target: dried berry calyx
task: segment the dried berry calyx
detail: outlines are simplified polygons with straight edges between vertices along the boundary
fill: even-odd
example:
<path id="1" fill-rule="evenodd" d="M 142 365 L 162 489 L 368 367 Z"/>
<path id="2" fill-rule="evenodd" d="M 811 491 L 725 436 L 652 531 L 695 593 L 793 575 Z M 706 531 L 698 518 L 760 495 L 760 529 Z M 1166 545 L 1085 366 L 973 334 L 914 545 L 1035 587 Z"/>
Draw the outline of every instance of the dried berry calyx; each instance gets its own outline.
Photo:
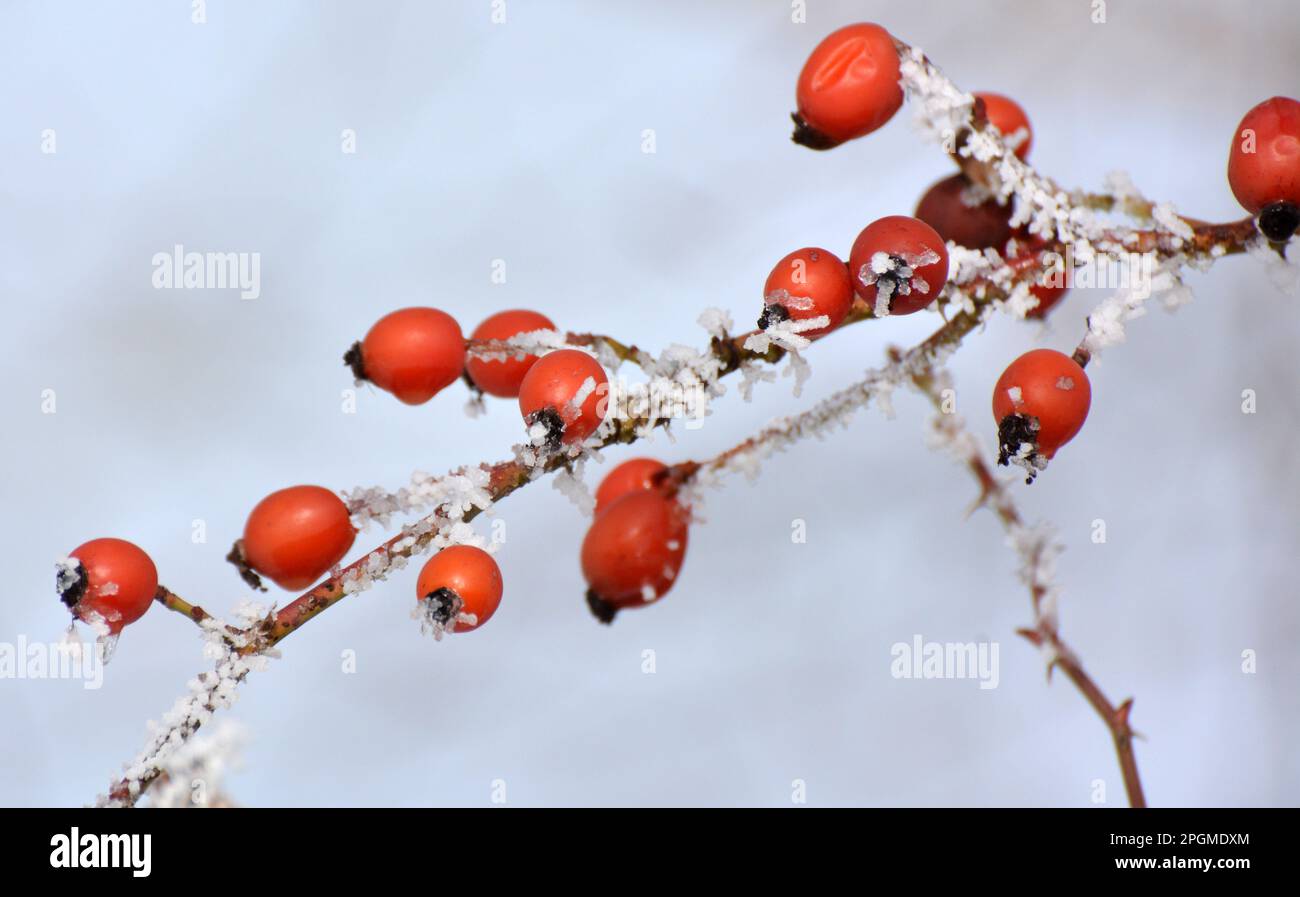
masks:
<path id="1" fill-rule="evenodd" d="M 759 329 L 764 330 L 768 329 L 772 325 L 789 319 L 790 315 L 787 309 L 781 303 L 770 303 L 765 306 L 757 321 L 757 325 Z"/>
<path id="2" fill-rule="evenodd" d="M 1257 225 L 1261 233 L 1272 242 L 1282 243 L 1288 241 L 1300 226 L 1300 207 L 1290 202 L 1277 202 L 1264 207 L 1258 216 Z"/>
<path id="3" fill-rule="evenodd" d="M 425 606 L 425 613 L 430 621 L 445 627 L 459 612 L 464 603 L 452 589 L 441 587 L 424 596 Z"/>
<path id="4" fill-rule="evenodd" d="M 1024 467 L 1027 472 L 1026 483 L 1032 483 L 1038 472 L 1046 468 L 1048 461 L 1038 450 L 1038 433 L 1040 426 L 1037 418 L 1021 414 L 1009 414 L 1001 421 L 998 428 L 999 442 L 998 464 L 1002 466 L 1013 464 Z"/>

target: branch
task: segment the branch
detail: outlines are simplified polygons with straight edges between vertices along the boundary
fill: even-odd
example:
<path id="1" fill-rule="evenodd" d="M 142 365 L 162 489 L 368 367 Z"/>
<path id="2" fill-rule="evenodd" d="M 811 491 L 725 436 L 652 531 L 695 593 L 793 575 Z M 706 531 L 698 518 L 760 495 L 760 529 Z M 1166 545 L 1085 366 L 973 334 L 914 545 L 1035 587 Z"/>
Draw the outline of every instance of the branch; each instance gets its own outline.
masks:
<path id="1" fill-rule="evenodd" d="M 465 468 L 427 484 L 434 510 L 285 606 L 238 627 L 222 623 L 162 587 L 156 600 L 195 621 L 220 647 L 216 673 L 198 677 L 192 694 L 178 702 L 163 729 L 111 790 L 107 803 L 132 805 L 157 777 L 167 750 L 191 736 L 278 643 L 351 593 L 363 590 L 422 551 L 444 547 L 466 537 L 469 522 L 500 500 L 550 471 L 570 469 L 608 445 L 635 441 L 670 422 L 667 417 L 633 416 L 607 419 L 593 439 L 577 449 L 548 450 L 532 445 L 516 446 L 513 460 Z M 1250 220 L 1214 226 L 1175 216 L 1171 208 L 1126 195 L 1067 193 L 1015 157 L 985 121 L 982 108 L 950 82 L 919 51 L 899 41 L 902 80 L 936 140 L 952 136 L 951 154 L 968 176 L 1014 207 L 1012 222 L 1044 240 L 1044 250 L 1060 253 L 1072 248 L 1079 258 L 1118 257 L 1133 251 L 1158 253 L 1174 272 L 1191 260 L 1210 262 L 1220 256 L 1247 250 L 1258 238 Z M 1021 316 L 1034 305 L 1028 287 L 1050 267 L 1042 254 L 1009 261 L 952 245 L 950 278 L 936 305 L 947 321 L 929 339 L 897 357 L 875 377 L 833 395 L 823 423 L 849 413 L 872 398 L 884 401 L 899 379 L 938 364 L 997 308 Z M 692 382 L 713 395 L 721 378 L 760 363 L 775 364 L 789 353 L 770 330 L 733 337 L 719 328 L 706 351 L 687 358 L 670 350 L 658 359 L 630 344 L 595 334 L 565 334 L 562 341 L 641 366 L 658 383 Z M 1114 709 L 1073 662 L 1053 629 L 1042 628 L 1032 630 L 1061 653 L 1058 664 L 1100 711 L 1107 710 L 1118 746 L 1128 744 L 1127 703 Z M 795 418 L 764 432 L 710 462 L 709 470 L 719 470 L 754 453 L 780 447 L 820 427 L 813 418 Z M 1144 231 L 1095 221 L 1091 212 L 1119 210 L 1155 224 Z M 520 353 L 522 341 L 469 341 L 466 348 L 475 354 Z M 861 302 L 838 329 L 875 317 Z M 1114 318 L 1137 315 L 1131 301 Z M 787 344 L 802 349 L 808 341 L 794 338 Z"/>
<path id="2" fill-rule="evenodd" d="M 1133 701 L 1130 697 L 1118 706 L 1113 704 L 1085 670 L 1077 655 L 1060 636 L 1056 607 L 1057 591 L 1051 581 L 1057 547 L 1041 528 L 1026 526 L 1009 492 L 987 465 L 976 439 L 967 432 L 954 412 L 945 408 L 943 390 L 952 386 L 946 372 L 921 369 L 913 377 L 913 385 L 929 398 L 936 411 L 935 430 L 940 439 L 969 470 L 979 485 L 980 492 L 976 507 L 987 506 L 993 511 L 1006 532 L 1010 543 L 1022 558 L 1021 576 L 1030 591 L 1034 620 L 1034 627 L 1018 629 L 1017 633 L 1047 653 L 1049 681 L 1053 669 L 1059 668 L 1070 680 L 1102 719 L 1111 733 L 1130 807 L 1145 808 L 1146 804 L 1132 743 L 1135 733 L 1128 723 Z"/>

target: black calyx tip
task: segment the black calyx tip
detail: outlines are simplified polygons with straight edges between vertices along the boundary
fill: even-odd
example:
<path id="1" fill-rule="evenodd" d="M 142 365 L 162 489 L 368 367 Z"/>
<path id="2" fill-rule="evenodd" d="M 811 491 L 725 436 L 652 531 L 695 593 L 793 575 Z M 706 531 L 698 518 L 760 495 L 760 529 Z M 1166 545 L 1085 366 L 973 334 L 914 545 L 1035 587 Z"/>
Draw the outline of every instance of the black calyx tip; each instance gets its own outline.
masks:
<path id="1" fill-rule="evenodd" d="M 71 570 L 61 565 L 56 574 L 56 589 L 62 602 L 70 611 L 74 611 L 79 602 L 85 594 L 87 586 L 87 572 L 83 564 L 75 558 L 76 562 L 75 569 Z"/>
<path id="2" fill-rule="evenodd" d="M 1266 238 L 1275 243 L 1286 243 L 1300 226 L 1300 206 L 1289 202 L 1277 202 L 1264 207 L 1257 218 L 1257 227 Z"/>
<path id="3" fill-rule="evenodd" d="M 530 415 L 526 420 L 530 427 L 540 423 L 546 428 L 545 447 L 551 450 L 557 449 L 560 445 L 564 430 L 564 423 L 558 411 L 553 407 L 548 406 Z"/>
<path id="4" fill-rule="evenodd" d="M 357 341 L 346 351 L 343 357 L 343 361 L 346 366 L 350 368 L 354 376 L 357 381 L 364 381 L 368 379 L 365 372 L 362 355 L 362 346 L 360 341 Z"/>
<path id="5" fill-rule="evenodd" d="M 836 141 L 813 127 L 797 112 L 790 114 L 795 126 L 791 139 L 794 142 L 809 149 L 821 151 L 832 149 L 840 143 Z"/>
<path id="6" fill-rule="evenodd" d="M 588 607 L 593 615 L 599 622 L 607 625 L 611 624 L 618 612 L 618 608 L 598 595 L 594 590 L 589 589 L 586 593 L 586 600 Z"/>
<path id="7" fill-rule="evenodd" d="M 1031 416 L 1020 414 L 1010 414 L 1003 418 L 998 427 L 999 445 L 998 465 L 1007 466 L 1014 462 L 1026 468 L 1027 473 L 1026 484 L 1032 483 L 1040 469 L 1040 459 L 1037 447 L 1037 434 L 1039 427 L 1037 419 Z M 1034 447 L 1027 454 L 1021 455 L 1021 449 L 1026 443 Z"/>
<path id="8" fill-rule="evenodd" d="M 256 571 L 249 565 L 245 557 L 242 538 L 234 542 L 230 551 L 226 557 L 227 561 L 235 566 L 241 578 L 248 585 L 256 591 L 266 592 L 267 588 Z"/>
<path id="9" fill-rule="evenodd" d="M 772 325 L 789 319 L 790 315 L 787 309 L 782 305 L 778 303 L 766 304 L 757 321 L 758 329 L 765 330 Z"/>
<path id="10" fill-rule="evenodd" d="M 462 601 L 456 592 L 446 587 L 442 587 L 425 595 L 424 599 L 427 603 L 426 612 L 430 620 L 446 627 L 457 613 L 462 605 Z"/>

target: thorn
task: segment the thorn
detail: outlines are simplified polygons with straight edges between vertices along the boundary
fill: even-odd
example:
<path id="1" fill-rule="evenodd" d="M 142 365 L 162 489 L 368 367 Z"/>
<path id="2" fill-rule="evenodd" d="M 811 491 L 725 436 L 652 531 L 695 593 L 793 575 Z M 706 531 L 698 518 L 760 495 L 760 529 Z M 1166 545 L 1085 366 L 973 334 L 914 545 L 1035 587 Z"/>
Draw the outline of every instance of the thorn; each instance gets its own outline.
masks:
<path id="1" fill-rule="evenodd" d="M 965 519 L 969 519 L 975 512 L 984 507 L 988 506 L 989 501 L 993 493 L 993 489 L 986 483 L 981 483 L 979 495 L 971 504 L 965 513 Z"/>
<path id="2" fill-rule="evenodd" d="M 1145 736 L 1133 729 L 1130 724 L 1129 719 L 1133 705 L 1134 699 L 1130 697 L 1123 701 L 1116 710 L 1115 717 L 1115 721 L 1122 731 L 1130 737 L 1145 741 Z"/>

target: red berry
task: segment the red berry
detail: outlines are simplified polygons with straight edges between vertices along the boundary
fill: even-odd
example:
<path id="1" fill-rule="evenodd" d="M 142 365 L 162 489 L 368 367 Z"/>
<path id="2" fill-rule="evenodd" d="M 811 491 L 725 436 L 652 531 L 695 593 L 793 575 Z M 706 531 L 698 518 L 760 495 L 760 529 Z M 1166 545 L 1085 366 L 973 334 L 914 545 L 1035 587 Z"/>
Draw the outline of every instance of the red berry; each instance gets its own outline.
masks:
<path id="1" fill-rule="evenodd" d="M 581 566 L 589 588 L 588 599 L 593 611 L 607 623 L 617 609 L 637 607 L 657 600 L 671 588 L 681 567 L 686 551 L 689 512 L 675 499 L 666 497 L 657 490 L 628 492 L 615 500 L 595 519 L 584 540 L 581 551 Z"/>
<path id="2" fill-rule="evenodd" d="M 1239 125 L 1230 150 L 1228 169 L 1229 184 L 1239 203 L 1253 215 L 1259 215 L 1259 228 L 1269 239 L 1282 242 L 1290 238 L 1300 224 L 1300 101 L 1284 97 L 1274 97 L 1250 109 Z"/>
<path id="3" fill-rule="evenodd" d="M 656 483 L 668 468 L 660 461 L 649 458 L 635 458 L 621 463 L 610 471 L 604 478 L 595 492 L 595 514 L 599 515 L 619 498 L 631 492 L 646 491 L 655 488 Z"/>
<path id="4" fill-rule="evenodd" d="M 100 538 L 85 543 L 74 550 L 69 557 L 76 567 L 61 566 L 56 583 L 61 599 L 77 618 L 92 624 L 102 619 L 111 634 L 119 634 L 122 628 L 142 617 L 149 608 L 158 589 L 158 577 L 156 567 L 147 553 L 131 542 L 115 538 Z"/>
<path id="5" fill-rule="evenodd" d="M 816 149 L 825 149 L 872 132 L 886 123 L 902 104 L 899 57 L 890 34 L 879 25 L 864 23 L 844 27 L 827 36 L 813 51 L 802 70 L 797 83 L 798 127 L 795 140 Z"/>
<path id="6" fill-rule="evenodd" d="M 1027 318 L 1041 319 L 1068 294 L 1069 288 L 1066 284 L 1066 272 L 1053 266 L 1039 272 L 1029 289 L 1030 293 L 1038 299 L 1038 305 L 1025 314 Z M 1039 267 L 1042 268 L 1042 256 L 1046 243 L 1040 236 L 1018 236 L 1009 250 L 1008 261 L 1014 263 L 1032 256 L 1038 257 Z"/>
<path id="7" fill-rule="evenodd" d="M 567 444 L 579 443 L 596 431 L 604 417 L 608 382 L 604 369 L 590 354 L 574 349 L 563 349 L 547 353 L 533 365 L 524 377 L 519 390 L 519 406 L 525 421 L 530 427 L 541 422 L 546 427 L 550 442 L 561 441 Z"/>
<path id="8" fill-rule="evenodd" d="M 1014 146 L 1014 152 L 1022 160 L 1027 158 L 1032 142 L 1032 129 L 1026 113 L 1014 100 L 1000 94 L 986 92 L 973 94 L 978 99 L 983 99 L 987 121 L 999 130 L 1008 146 Z"/>
<path id="9" fill-rule="evenodd" d="M 422 404 L 460 377 L 464 367 L 465 347 L 462 332 L 454 318 L 438 309 L 418 307 L 398 310 L 383 317 L 371 328 L 358 348 L 354 346 L 345 357 L 359 379 L 367 379 L 407 404 Z"/>
<path id="10" fill-rule="evenodd" d="M 499 606 L 503 592 L 502 576 L 496 561 L 486 551 L 470 545 L 456 545 L 444 549 L 432 557 L 423 567 L 417 581 L 417 598 L 425 603 L 426 612 L 431 619 L 443 625 L 448 632 L 467 632 L 479 628 L 493 616 Z M 458 614 L 471 614 L 477 619 L 472 623 L 457 620 Z"/>
<path id="11" fill-rule="evenodd" d="M 1050 349 L 1037 349 L 1025 353 L 1009 365 L 996 384 L 992 400 L 993 416 L 999 427 L 1000 465 L 1013 461 L 1027 467 L 1031 479 L 1059 449 L 1079 432 L 1088 415 L 1091 393 L 1089 380 L 1083 369 L 1071 357 Z"/>
<path id="12" fill-rule="evenodd" d="M 805 338 L 815 338 L 831 331 L 843 321 L 852 306 L 853 290 L 847 266 L 838 256 L 824 249 L 804 248 L 791 253 L 778 262 L 766 280 L 764 287 L 764 311 L 758 322 L 761 329 L 775 321 L 790 319 L 798 321 L 827 316 L 830 322 L 827 326 L 802 332 Z"/>
<path id="13" fill-rule="evenodd" d="M 946 281 L 948 269 L 948 253 L 943 240 L 931 226 L 920 220 L 904 216 L 888 216 L 871 223 L 859 234 L 852 247 L 849 266 L 858 295 L 875 308 L 877 314 L 905 315 L 921 310 L 935 300 Z"/>
<path id="14" fill-rule="evenodd" d="M 467 373 L 476 386 L 484 392 L 497 397 L 510 398 L 518 395 L 521 382 L 527 372 L 538 359 L 536 355 L 528 355 L 523 358 L 510 358 L 503 360 L 491 360 L 470 356 L 466 362 Z M 555 330 L 555 325 L 545 316 L 537 312 L 526 310 L 511 310 L 494 314 L 482 322 L 471 335 L 474 340 L 507 340 L 521 334 L 541 330 Z"/>
<path id="15" fill-rule="evenodd" d="M 300 485 L 277 491 L 267 496 L 254 507 L 247 520 L 242 541 L 244 559 L 249 567 L 286 589 L 299 590 L 311 585 L 344 557 L 353 544 L 355 534 L 347 507 L 336 494 L 322 487 L 310 485 Z"/>
<path id="16" fill-rule="evenodd" d="M 931 226 L 942 239 L 970 249 L 1002 248 L 1011 235 L 1010 219 L 1013 209 L 1008 205 L 999 205 L 991 196 L 972 206 L 966 201 L 972 191 L 971 183 L 960 173 L 932 184 L 916 206 L 915 217 Z"/>

